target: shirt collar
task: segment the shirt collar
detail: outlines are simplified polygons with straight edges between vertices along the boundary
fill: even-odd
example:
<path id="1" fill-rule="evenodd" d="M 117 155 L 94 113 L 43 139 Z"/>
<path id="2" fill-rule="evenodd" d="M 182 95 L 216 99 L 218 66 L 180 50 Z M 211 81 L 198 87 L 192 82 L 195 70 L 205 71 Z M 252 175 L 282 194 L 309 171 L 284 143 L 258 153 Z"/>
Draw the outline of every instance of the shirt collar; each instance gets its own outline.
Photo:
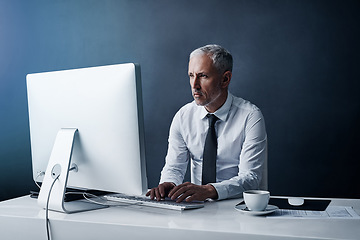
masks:
<path id="1" fill-rule="evenodd" d="M 226 121 L 231 106 L 233 101 L 233 96 L 229 91 L 228 94 L 227 98 L 225 102 L 218 110 L 213 113 L 216 117 L 223 121 Z M 208 111 L 204 108 L 206 107 L 201 107 L 200 118 L 203 119 L 207 117 Z"/>

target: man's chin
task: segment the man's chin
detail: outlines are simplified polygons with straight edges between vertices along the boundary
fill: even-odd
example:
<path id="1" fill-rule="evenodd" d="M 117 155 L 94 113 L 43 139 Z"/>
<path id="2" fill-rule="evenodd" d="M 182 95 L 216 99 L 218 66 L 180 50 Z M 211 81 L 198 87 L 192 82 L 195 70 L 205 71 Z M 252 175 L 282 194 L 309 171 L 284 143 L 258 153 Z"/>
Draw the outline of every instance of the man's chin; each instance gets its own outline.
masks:
<path id="1" fill-rule="evenodd" d="M 205 102 L 198 99 L 194 98 L 195 102 L 198 106 L 204 106 L 207 104 Z"/>

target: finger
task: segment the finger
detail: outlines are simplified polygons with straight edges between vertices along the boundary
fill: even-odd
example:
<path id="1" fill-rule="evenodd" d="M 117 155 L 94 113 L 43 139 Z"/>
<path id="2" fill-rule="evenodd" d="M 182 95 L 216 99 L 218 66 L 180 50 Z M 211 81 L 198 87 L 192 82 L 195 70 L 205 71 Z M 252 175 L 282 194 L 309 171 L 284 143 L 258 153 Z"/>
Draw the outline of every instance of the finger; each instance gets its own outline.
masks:
<path id="1" fill-rule="evenodd" d="M 158 188 L 159 190 L 160 197 L 163 198 L 165 197 L 165 188 L 163 184 L 160 184 Z"/>
<path id="2" fill-rule="evenodd" d="M 182 184 L 176 186 L 176 185 L 172 188 L 168 195 L 168 197 L 172 198 L 170 197 L 176 192 L 183 187 L 185 187 L 189 185 L 191 183 L 187 182 Z"/>
<path id="3" fill-rule="evenodd" d="M 155 189 L 155 196 L 157 201 L 160 201 L 161 199 L 161 197 L 159 191 L 159 187 Z"/>
<path id="4" fill-rule="evenodd" d="M 191 202 L 195 200 L 197 200 L 202 201 L 199 199 L 197 199 L 197 194 L 196 193 L 191 195 L 184 200 L 187 202 Z"/>
<path id="5" fill-rule="evenodd" d="M 149 190 L 146 194 L 146 196 L 150 196 L 153 191 L 153 188 Z"/>
<path id="6" fill-rule="evenodd" d="M 189 190 L 187 191 L 185 191 L 182 195 L 177 198 L 176 202 L 181 202 L 185 200 L 188 201 L 186 200 L 194 194 L 195 193 Z"/>
<path id="7" fill-rule="evenodd" d="M 181 187 L 171 195 L 171 199 L 173 200 L 177 199 L 187 191 L 188 189 L 188 188 L 184 186 L 182 187 Z"/>
<path id="8" fill-rule="evenodd" d="M 151 190 L 147 192 L 146 196 L 150 196 L 150 199 L 153 200 L 154 198 L 154 188 L 151 189 Z"/>
<path id="9" fill-rule="evenodd" d="M 171 198 L 173 194 L 177 191 L 178 191 L 178 188 L 179 190 L 182 186 L 182 184 L 177 186 L 176 186 L 173 188 L 171 190 L 168 194 L 168 198 L 169 196 Z"/>

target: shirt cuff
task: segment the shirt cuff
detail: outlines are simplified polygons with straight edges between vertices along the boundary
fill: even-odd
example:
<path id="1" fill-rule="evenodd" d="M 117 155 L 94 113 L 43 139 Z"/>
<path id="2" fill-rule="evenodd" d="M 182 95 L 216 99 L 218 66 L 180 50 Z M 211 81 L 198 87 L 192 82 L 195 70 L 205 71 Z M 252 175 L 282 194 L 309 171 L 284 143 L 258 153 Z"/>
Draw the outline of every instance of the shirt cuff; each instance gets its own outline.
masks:
<path id="1" fill-rule="evenodd" d="M 217 192 L 218 196 L 217 200 L 222 200 L 227 198 L 228 196 L 228 192 L 226 186 L 220 183 L 211 183 L 211 184 L 215 189 Z"/>
<path id="2" fill-rule="evenodd" d="M 176 186 L 182 184 L 182 181 L 174 179 L 175 178 L 161 178 L 159 182 L 159 184 L 166 182 L 170 182 L 174 184 Z"/>

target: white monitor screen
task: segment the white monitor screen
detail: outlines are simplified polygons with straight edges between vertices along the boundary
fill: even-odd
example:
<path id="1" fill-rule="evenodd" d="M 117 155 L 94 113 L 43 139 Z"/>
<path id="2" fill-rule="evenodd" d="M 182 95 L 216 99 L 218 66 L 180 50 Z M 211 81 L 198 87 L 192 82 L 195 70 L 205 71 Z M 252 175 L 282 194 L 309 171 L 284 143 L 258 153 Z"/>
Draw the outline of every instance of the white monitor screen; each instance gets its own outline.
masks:
<path id="1" fill-rule="evenodd" d="M 42 182 L 42 174 L 46 170 L 48 162 L 57 133 L 62 128 L 77 128 L 78 132 L 75 136 L 71 161 L 78 166 L 78 172 L 70 172 L 67 187 L 83 189 L 92 189 L 138 195 L 143 194 L 147 189 L 147 185 L 144 146 L 144 140 L 143 117 L 140 72 L 139 66 L 131 63 L 60 71 L 27 74 L 27 85 L 33 174 L 34 181 Z"/>

